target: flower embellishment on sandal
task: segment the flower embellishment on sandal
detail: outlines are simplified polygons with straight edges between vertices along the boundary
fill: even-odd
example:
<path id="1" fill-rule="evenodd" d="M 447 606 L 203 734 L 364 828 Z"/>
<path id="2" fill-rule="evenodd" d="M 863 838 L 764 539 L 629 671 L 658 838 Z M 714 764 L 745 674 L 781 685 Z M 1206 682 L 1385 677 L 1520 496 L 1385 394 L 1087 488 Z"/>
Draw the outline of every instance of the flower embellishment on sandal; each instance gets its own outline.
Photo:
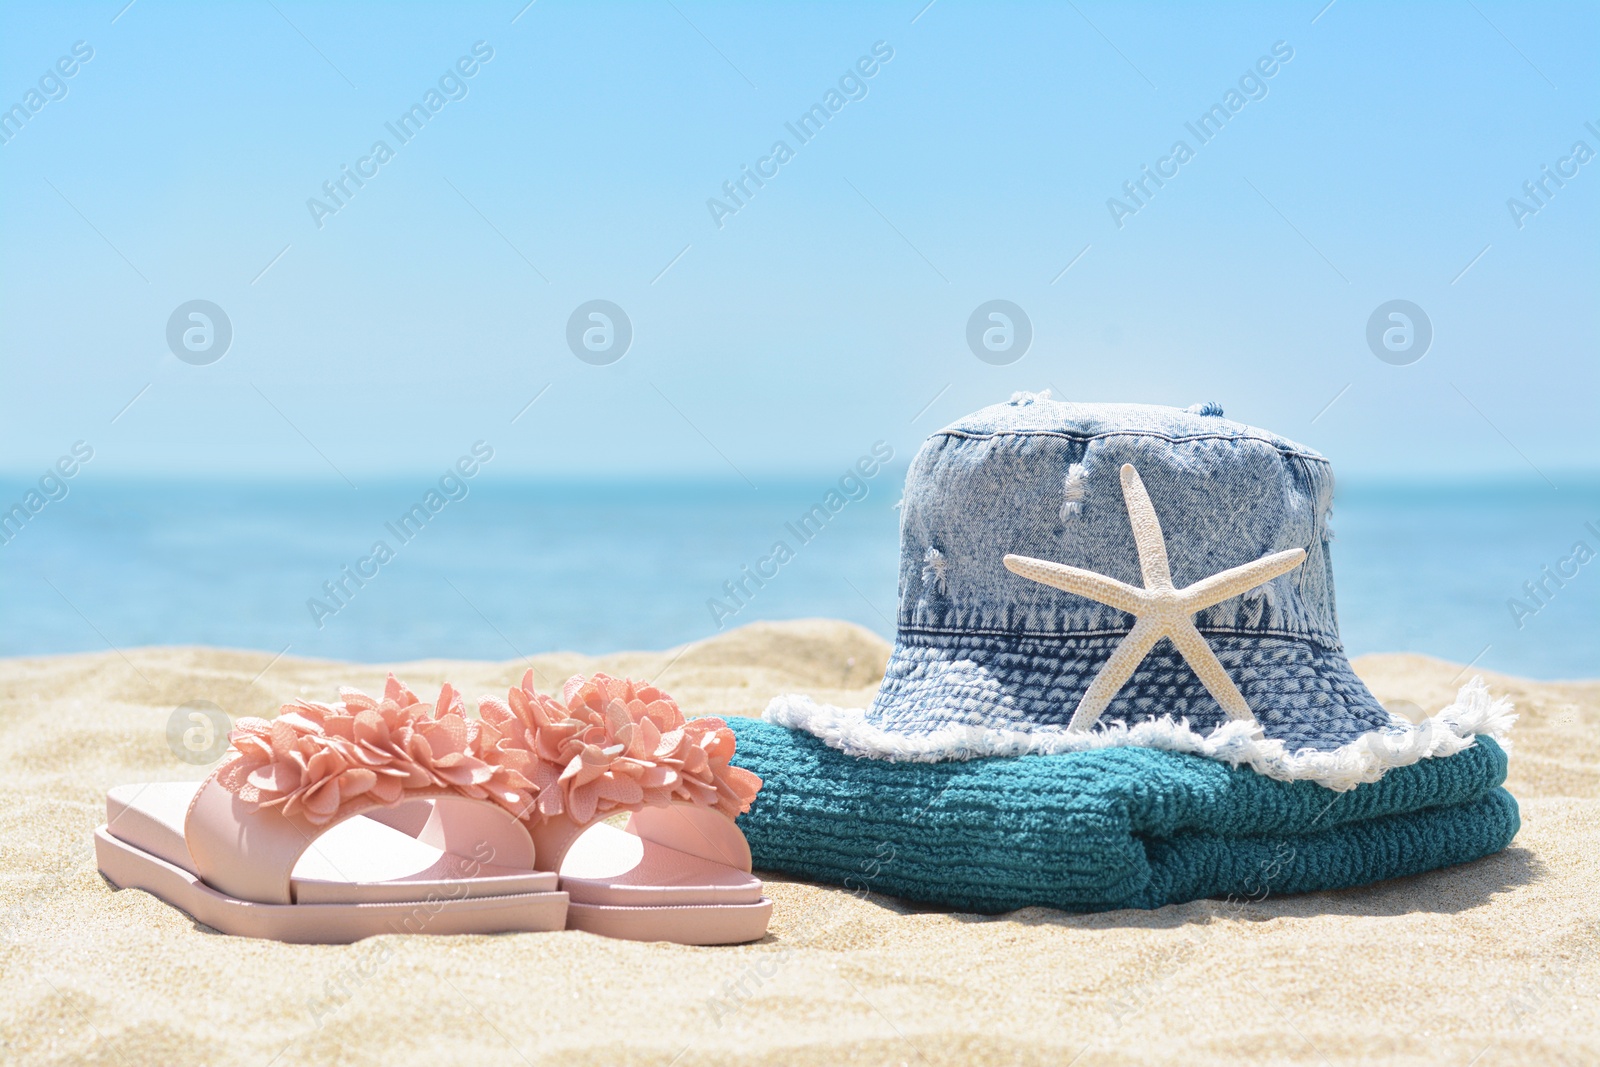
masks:
<path id="1" fill-rule="evenodd" d="M 734 734 L 720 718 L 687 719 L 670 696 L 650 685 L 597 674 L 588 680 L 576 675 L 563 687 L 563 702 L 535 691 L 531 669 L 505 699 L 485 698 L 479 701 L 480 718 L 469 718 L 460 694 L 446 683 L 434 705 L 425 704 L 390 674 L 382 701 L 354 689 L 341 689 L 338 704 L 297 701 L 283 706 L 277 719 L 242 718 L 231 733 L 232 751 L 217 771 L 217 782 L 242 800 L 321 826 L 354 809 L 399 803 L 407 793 L 447 793 L 492 801 L 527 822 L 564 815 L 579 824 L 620 811 L 681 802 L 715 809 L 731 819 L 748 810 L 762 783 L 756 775 L 729 764 L 735 750 Z"/>
<path id="2" fill-rule="evenodd" d="M 353 688 L 340 689 L 341 702 L 330 704 L 300 701 L 284 705 L 276 719 L 240 718 L 231 734 L 232 751 L 217 771 L 217 782 L 244 801 L 264 807 L 281 807 L 285 817 L 301 816 L 314 825 L 324 825 L 353 808 L 396 804 L 409 792 L 452 792 L 469 798 L 490 800 L 519 815 L 533 799 L 532 784 L 517 769 L 528 760 L 502 750 L 498 731 L 489 723 L 469 718 L 459 693 L 446 683 L 434 705 L 425 704 L 390 674 L 382 701 Z"/>
<path id="3" fill-rule="evenodd" d="M 687 719 L 672 698 L 649 684 L 597 674 L 588 680 L 576 675 L 563 686 L 563 703 L 534 690 L 531 669 L 505 702 L 486 700 L 479 705 L 484 719 L 503 735 L 502 751 L 521 747 L 532 757 L 524 771 L 537 793 L 534 806 L 539 817 L 566 816 L 579 825 L 615 812 L 681 801 L 714 808 L 731 818 L 747 811 L 761 784 L 758 776 L 729 764 L 736 748 L 733 733 L 721 718 Z"/>

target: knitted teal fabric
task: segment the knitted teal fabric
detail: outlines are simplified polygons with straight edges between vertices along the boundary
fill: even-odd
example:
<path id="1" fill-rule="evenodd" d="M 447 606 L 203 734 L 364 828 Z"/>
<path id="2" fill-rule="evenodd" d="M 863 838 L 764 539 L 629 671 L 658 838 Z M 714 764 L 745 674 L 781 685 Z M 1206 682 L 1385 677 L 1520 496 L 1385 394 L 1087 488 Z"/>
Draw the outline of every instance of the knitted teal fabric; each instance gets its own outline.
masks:
<path id="1" fill-rule="evenodd" d="M 1350 887 L 1477 859 L 1506 848 L 1520 825 L 1517 803 L 1504 788 L 1507 756 L 1487 735 L 1462 752 L 1392 769 L 1380 780 L 1340 794 L 1308 781 L 1284 782 L 1201 757 L 1132 746 L 1055 755 L 932 763 L 900 763 L 850 757 L 809 735 L 757 720 L 731 718 L 738 746 L 733 762 L 760 775 L 765 783 L 751 810 L 737 821 L 750 842 L 756 868 L 979 913 L 997 913 L 1035 904 L 1074 912 L 1153 907 L 1211 897 L 1252 897 Z"/>

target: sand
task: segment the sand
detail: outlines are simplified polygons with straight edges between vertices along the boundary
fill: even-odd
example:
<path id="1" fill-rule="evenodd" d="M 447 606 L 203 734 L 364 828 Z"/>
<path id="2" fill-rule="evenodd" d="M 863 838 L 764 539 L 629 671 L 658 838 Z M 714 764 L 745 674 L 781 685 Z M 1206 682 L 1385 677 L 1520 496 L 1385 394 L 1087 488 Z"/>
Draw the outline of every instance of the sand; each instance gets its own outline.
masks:
<path id="1" fill-rule="evenodd" d="M 219 935 L 141 891 L 114 891 L 96 871 L 90 841 L 109 785 L 204 777 L 168 749 L 165 726 L 176 705 L 204 698 L 236 715 L 269 713 L 294 695 L 330 698 L 340 683 L 377 689 L 387 667 L 307 661 L 243 651 L 155 648 L 0 661 L 0 959 L 4 962 L 0 1025 L 6 1062 L 141 1064 L 727 1064 L 1211 1063 L 1592 1064 L 1600 1061 L 1600 682 L 1542 683 L 1484 675 L 1519 705 L 1510 786 L 1522 805 L 1523 827 L 1509 851 L 1469 865 L 1356 890 L 1253 902 L 1209 901 L 1155 911 L 1073 916 L 1035 908 L 996 918 L 951 914 L 774 877 L 767 884 L 776 906 L 770 936 L 758 945 L 712 949 L 618 942 L 577 933 L 471 937 L 380 937 L 351 946 L 293 946 Z M 877 636 L 842 622 L 756 624 L 681 650 L 604 656 L 542 655 L 529 660 L 547 690 L 577 670 L 654 677 L 692 712 L 755 716 L 774 693 L 799 690 L 836 703 L 868 701 L 889 649 Z M 1460 666 L 1415 655 L 1375 655 L 1355 664 L 1380 698 L 1439 708 L 1464 676 Z M 448 678 L 472 695 L 505 688 L 528 664 L 425 661 L 393 667 L 419 690 Z"/>

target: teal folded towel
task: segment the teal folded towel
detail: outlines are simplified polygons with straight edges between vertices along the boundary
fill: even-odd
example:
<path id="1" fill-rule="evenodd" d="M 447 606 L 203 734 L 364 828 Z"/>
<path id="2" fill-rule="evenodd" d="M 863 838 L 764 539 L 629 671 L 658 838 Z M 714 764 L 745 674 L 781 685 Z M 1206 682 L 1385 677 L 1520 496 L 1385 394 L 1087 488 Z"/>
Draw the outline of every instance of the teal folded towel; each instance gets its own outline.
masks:
<path id="1" fill-rule="evenodd" d="M 1250 897 L 1344 888 L 1474 860 L 1506 848 L 1520 825 L 1517 803 L 1504 788 L 1507 754 L 1487 735 L 1462 752 L 1392 769 L 1379 781 L 1339 793 L 1308 781 L 1284 782 L 1203 757 L 1135 747 L 942 763 L 891 762 L 848 756 L 812 736 L 762 721 L 732 718 L 738 748 L 733 763 L 759 774 L 765 783 L 750 811 L 737 820 L 749 840 L 756 868 L 973 912 L 996 913 L 1037 905 L 1078 912 L 1161 906 L 1212 897 Z"/>

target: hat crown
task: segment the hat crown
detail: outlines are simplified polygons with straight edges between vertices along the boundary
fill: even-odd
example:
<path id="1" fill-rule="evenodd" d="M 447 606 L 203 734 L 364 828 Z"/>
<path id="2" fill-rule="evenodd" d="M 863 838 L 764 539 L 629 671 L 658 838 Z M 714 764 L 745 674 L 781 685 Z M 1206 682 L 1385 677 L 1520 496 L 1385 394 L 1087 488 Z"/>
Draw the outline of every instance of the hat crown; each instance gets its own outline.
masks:
<path id="1" fill-rule="evenodd" d="M 1273 552 L 1300 547 L 1308 553 L 1302 567 L 1200 613 L 1194 621 L 1203 631 L 1297 636 L 1339 648 L 1328 543 L 1333 477 L 1328 460 L 1312 450 L 1268 432 L 1225 419 L 1214 404 L 1185 410 L 1152 405 L 1071 403 L 1020 393 L 1009 402 L 982 409 L 938 431 L 923 444 L 908 471 L 901 523 L 900 625 L 901 630 L 1052 636 L 1107 634 L 1127 630 L 1131 619 L 1120 610 L 1013 575 L 1001 561 L 1009 553 L 1059 562 L 1142 587 L 1139 560 L 1118 471 L 1132 463 L 1146 485 L 1165 537 L 1173 581 L 1179 588 Z"/>

